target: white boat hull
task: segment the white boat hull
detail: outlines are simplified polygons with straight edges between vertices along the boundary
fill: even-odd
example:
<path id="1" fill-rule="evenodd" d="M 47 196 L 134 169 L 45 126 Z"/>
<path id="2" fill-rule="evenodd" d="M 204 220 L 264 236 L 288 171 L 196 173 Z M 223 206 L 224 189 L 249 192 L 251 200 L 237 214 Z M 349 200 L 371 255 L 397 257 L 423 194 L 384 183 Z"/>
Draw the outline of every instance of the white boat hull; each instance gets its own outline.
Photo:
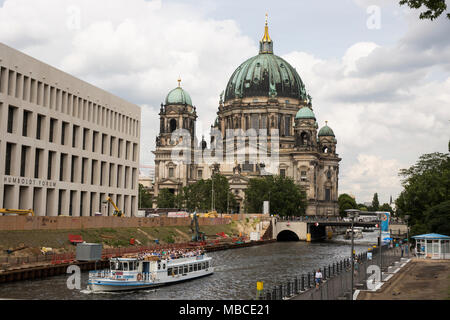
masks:
<path id="1" fill-rule="evenodd" d="M 213 267 L 210 267 L 208 271 L 200 272 L 197 274 L 170 276 L 160 281 L 151 282 L 145 281 L 119 281 L 110 279 L 100 278 L 93 278 L 88 281 L 88 289 L 93 292 L 105 292 L 128 291 L 135 290 L 148 289 L 172 284 L 180 282 L 187 281 L 195 279 L 213 274 Z"/>

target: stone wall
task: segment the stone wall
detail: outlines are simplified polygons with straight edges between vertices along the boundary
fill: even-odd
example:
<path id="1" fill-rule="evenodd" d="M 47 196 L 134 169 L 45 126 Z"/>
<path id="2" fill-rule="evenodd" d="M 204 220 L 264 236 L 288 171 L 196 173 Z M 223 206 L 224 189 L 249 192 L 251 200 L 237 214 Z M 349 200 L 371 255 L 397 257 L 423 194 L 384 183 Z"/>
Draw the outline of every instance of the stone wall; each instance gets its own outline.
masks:
<path id="1" fill-rule="evenodd" d="M 92 217 L 69 217 L 65 216 L 51 217 L 14 216 L 0 216 L 0 230 L 50 230 L 73 229 L 104 228 L 137 227 L 177 226 L 183 226 L 190 225 L 192 219 L 188 218 L 179 218 L 157 217 L 148 218 L 130 217 L 106 217 L 102 216 Z M 227 218 L 199 218 L 199 225 L 211 225 L 226 224 L 230 223 L 231 219 Z"/>

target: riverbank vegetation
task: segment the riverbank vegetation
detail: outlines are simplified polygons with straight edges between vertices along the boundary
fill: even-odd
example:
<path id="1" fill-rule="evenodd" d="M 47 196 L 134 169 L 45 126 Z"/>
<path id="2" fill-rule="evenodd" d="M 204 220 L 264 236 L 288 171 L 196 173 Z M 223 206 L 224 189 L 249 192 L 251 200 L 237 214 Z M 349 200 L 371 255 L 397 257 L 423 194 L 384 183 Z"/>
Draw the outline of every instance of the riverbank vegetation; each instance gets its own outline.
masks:
<path id="1" fill-rule="evenodd" d="M 450 153 L 445 154 L 436 152 L 429 154 L 425 154 L 420 157 L 416 164 L 407 169 L 400 170 L 399 174 L 402 178 L 402 185 L 404 189 L 400 194 L 396 201 L 397 215 L 401 217 L 409 216 L 409 224 L 411 228 L 411 235 L 430 233 L 437 233 L 450 235 Z"/>

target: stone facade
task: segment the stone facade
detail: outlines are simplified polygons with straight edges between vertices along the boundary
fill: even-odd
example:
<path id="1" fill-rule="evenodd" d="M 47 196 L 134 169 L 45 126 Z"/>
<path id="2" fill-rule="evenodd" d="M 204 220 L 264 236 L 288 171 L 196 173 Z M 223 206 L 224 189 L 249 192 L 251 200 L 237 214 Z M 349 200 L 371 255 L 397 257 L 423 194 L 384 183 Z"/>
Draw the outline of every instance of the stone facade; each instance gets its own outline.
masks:
<path id="1" fill-rule="evenodd" d="M 232 208 L 234 212 L 243 212 L 244 206 L 245 190 L 250 179 L 266 174 L 272 174 L 290 177 L 298 184 L 305 188 L 308 200 L 307 215 L 338 215 L 338 180 L 340 159 L 336 151 L 337 141 L 331 128 L 326 125 L 318 132 L 318 124 L 312 110 L 311 96 L 307 95 L 303 83 L 295 70 L 287 62 L 273 54 L 273 44 L 268 34 L 267 23 L 259 55 L 244 62 L 232 75 L 225 92 L 221 94 L 216 120 L 211 127 L 211 138 L 208 144 L 203 138 L 199 143 L 195 137 L 196 108 L 190 104 L 192 99 L 180 86 L 177 95 L 180 99 L 174 99 L 172 91 L 161 106 L 160 119 L 160 133 L 156 140 L 155 163 L 155 182 L 154 191 L 156 197 L 162 188 L 167 188 L 177 194 L 184 186 L 202 179 L 209 179 L 214 172 L 219 172 L 227 177 L 232 191 L 238 202 L 238 208 Z M 185 161 L 174 161 L 173 152 L 183 140 L 190 139 L 187 147 L 184 151 Z M 184 129 L 189 137 L 170 139 L 177 129 Z M 244 134 L 240 139 L 235 137 L 239 132 Z M 186 153 L 190 153 L 190 161 L 186 161 Z"/>

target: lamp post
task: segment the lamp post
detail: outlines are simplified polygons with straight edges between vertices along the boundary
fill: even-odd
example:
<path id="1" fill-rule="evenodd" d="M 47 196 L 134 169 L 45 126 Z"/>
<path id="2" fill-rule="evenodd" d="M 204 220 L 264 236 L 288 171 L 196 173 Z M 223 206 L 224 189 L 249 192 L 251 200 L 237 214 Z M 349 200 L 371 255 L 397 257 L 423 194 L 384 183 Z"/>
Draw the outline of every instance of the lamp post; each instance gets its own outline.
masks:
<path id="1" fill-rule="evenodd" d="M 382 282 L 382 224 L 381 226 L 382 220 L 382 216 L 385 214 L 383 213 L 378 212 L 377 214 L 379 219 L 379 240 L 380 238 L 379 245 L 380 265 L 380 282 Z"/>
<path id="2" fill-rule="evenodd" d="M 351 259 L 352 263 L 351 278 L 351 295 L 350 300 L 353 300 L 354 280 L 354 256 L 355 258 L 354 251 L 354 219 L 358 217 L 360 211 L 356 209 L 348 209 L 344 211 L 346 212 L 348 217 L 352 218 L 351 229 Z"/>
<path id="3" fill-rule="evenodd" d="M 410 247 L 409 242 L 409 228 L 408 221 L 410 217 L 409 215 L 405 215 L 404 218 L 406 223 L 407 231 L 406 245 L 406 249 L 408 252 L 408 258 L 409 256 L 409 251 Z"/>

